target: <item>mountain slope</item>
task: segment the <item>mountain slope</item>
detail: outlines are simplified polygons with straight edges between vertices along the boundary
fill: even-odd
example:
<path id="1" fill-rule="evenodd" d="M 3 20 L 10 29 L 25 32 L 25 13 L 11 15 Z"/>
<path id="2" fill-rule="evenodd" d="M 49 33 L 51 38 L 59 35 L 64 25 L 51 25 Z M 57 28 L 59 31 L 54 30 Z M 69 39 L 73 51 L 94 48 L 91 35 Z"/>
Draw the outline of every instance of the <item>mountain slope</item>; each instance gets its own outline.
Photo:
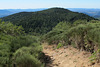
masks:
<path id="1" fill-rule="evenodd" d="M 60 22 L 63 21 L 74 23 L 73 22 L 80 19 L 83 20 L 89 20 L 87 21 L 95 19 L 87 15 L 80 13 L 70 11 L 66 9 L 60 8 L 50 8 L 52 9 L 42 10 L 44 11 L 32 12 L 23 12 L 11 15 L 7 17 L 2 18 L 3 21 L 9 21 L 13 23 L 14 24 L 18 25 L 22 25 L 26 32 L 32 32 L 41 33 L 41 34 L 45 33 L 49 31 Z"/>
<path id="2" fill-rule="evenodd" d="M 7 10 L 0 10 L 0 17 L 8 16 L 9 15 L 13 14 L 13 13 Z"/>

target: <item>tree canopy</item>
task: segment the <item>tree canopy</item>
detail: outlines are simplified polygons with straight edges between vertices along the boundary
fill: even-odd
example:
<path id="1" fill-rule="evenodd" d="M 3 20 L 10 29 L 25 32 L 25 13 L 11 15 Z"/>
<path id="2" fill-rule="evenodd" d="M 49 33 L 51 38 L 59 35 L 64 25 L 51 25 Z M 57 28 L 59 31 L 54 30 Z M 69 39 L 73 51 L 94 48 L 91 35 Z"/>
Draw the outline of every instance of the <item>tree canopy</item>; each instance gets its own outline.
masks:
<path id="1" fill-rule="evenodd" d="M 80 19 L 81 20 L 85 20 L 90 21 L 88 20 L 93 20 L 95 19 L 87 15 L 81 13 L 69 11 L 69 10 L 62 8 L 50 8 L 52 9 L 42 10 L 44 11 L 32 12 L 23 12 L 15 14 L 2 18 L 3 21 L 9 21 L 13 23 L 14 24 L 20 26 L 18 25 L 22 25 L 23 29 L 24 27 L 25 32 L 29 33 L 30 32 L 38 33 L 43 34 L 48 32 L 60 22 L 64 21 L 72 23 L 75 21 Z"/>

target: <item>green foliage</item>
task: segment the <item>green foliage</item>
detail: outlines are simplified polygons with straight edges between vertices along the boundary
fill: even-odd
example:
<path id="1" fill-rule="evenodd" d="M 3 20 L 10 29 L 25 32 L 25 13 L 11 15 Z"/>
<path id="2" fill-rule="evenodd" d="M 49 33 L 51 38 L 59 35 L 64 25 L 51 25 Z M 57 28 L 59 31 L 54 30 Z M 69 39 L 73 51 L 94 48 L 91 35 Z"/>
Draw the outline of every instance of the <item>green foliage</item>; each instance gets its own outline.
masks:
<path id="1" fill-rule="evenodd" d="M 97 61 L 100 62 L 100 50 L 99 48 L 96 52 L 95 50 L 93 54 L 92 52 L 92 54 L 89 58 L 91 62 Z"/>
<path id="2" fill-rule="evenodd" d="M 22 26 L 18 26 L 11 24 L 13 23 L 7 22 L 0 22 L 0 33 L 3 33 L 15 36 L 17 35 L 24 34 L 24 32 Z"/>
<path id="3" fill-rule="evenodd" d="M 71 42 L 69 42 L 73 40 L 72 44 L 73 43 L 74 45 L 75 41 L 77 43 L 78 42 L 79 44 L 80 40 L 82 44 L 82 41 L 84 37 L 84 36 L 87 32 L 88 30 L 93 28 L 92 23 L 87 22 L 86 20 L 81 20 L 83 21 L 79 20 L 78 20 L 76 21 L 74 21 L 76 22 L 72 24 L 67 22 L 61 22 L 56 25 L 53 29 L 53 30 L 49 32 L 45 35 L 43 36 L 45 37 L 43 37 L 45 41 L 46 41 L 50 44 L 59 44 L 57 43 L 62 42 L 64 45 L 72 43 Z M 78 24 L 75 23 L 77 22 Z M 79 22 L 77 21 L 81 21 Z"/>
<path id="4" fill-rule="evenodd" d="M 26 35 L 24 32 L 22 27 L 20 26 L 13 25 L 12 23 L 8 22 L 0 22 L 0 66 L 3 67 L 16 67 L 14 66 L 19 67 L 38 67 L 43 66 L 43 65 L 40 60 L 41 59 L 43 58 L 42 53 L 42 46 L 40 45 L 39 38 L 35 36 L 30 35 Z"/>
<path id="5" fill-rule="evenodd" d="M 97 58 L 96 54 L 98 53 L 95 52 L 93 53 L 92 54 L 89 58 L 90 60 L 90 62 L 94 62 Z"/>
<path id="6" fill-rule="evenodd" d="M 14 53 L 14 62 L 18 67 L 22 66 L 23 67 L 40 67 L 42 65 L 40 61 L 38 60 L 38 56 L 40 55 L 38 55 L 40 51 L 38 51 L 35 49 L 33 48 L 35 47 L 23 47 L 19 49 Z"/>
<path id="7" fill-rule="evenodd" d="M 60 8 L 52 8 L 50 9 L 49 9 L 37 12 L 23 12 L 15 14 L 2 18 L 3 21 L 9 21 L 16 25 L 22 25 L 23 29 L 24 27 L 25 32 L 29 33 L 30 32 L 34 34 L 34 33 L 38 33 L 43 34 L 48 32 L 60 22 L 64 21 L 73 23 L 75 21 L 80 19 L 81 20 L 89 20 L 87 21 L 95 19 L 91 17 L 90 17 L 87 15 L 81 13 L 73 12 L 70 11 L 66 9 Z"/>
<path id="8" fill-rule="evenodd" d="M 76 26 L 76 25 L 83 24 L 87 24 L 88 23 L 87 20 L 77 20 L 72 24 Z"/>
<path id="9" fill-rule="evenodd" d="M 58 43 L 62 43 L 64 45 L 72 45 L 74 47 L 78 48 L 80 50 L 85 50 L 90 52 L 92 53 L 94 54 L 90 57 L 93 58 L 90 60 L 94 60 L 94 59 L 98 60 L 99 59 L 100 61 L 100 57 L 99 57 L 100 55 L 98 57 L 97 54 L 98 53 L 100 54 L 100 52 L 93 53 L 93 52 L 94 52 L 100 49 L 100 21 L 94 20 L 87 22 L 89 21 L 84 20 L 80 21 L 82 20 L 76 20 L 78 21 L 74 21 L 76 22 L 72 24 L 69 24 L 65 22 L 66 23 L 62 22 L 61 22 L 54 27 L 52 31 L 48 32 L 43 38 L 45 39 L 42 39 L 50 44 L 58 44 L 58 46 L 56 47 L 60 48 L 61 46 L 62 45 Z"/>
<path id="10" fill-rule="evenodd" d="M 57 45 L 57 49 L 61 48 L 63 45 L 64 44 L 60 43 Z"/>
<path id="11" fill-rule="evenodd" d="M 42 37 L 42 40 L 46 41 L 50 44 L 58 44 L 60 42 L 64 44 L 65 44 L 66 40 L 65 42 L 66 38 L 65 39 L 66 36 L 65 35 L 68 30 L 71 26 L 71 24 L 67 22 L 61 22 L 57 24 L 58 25 L 54 27 L 52 31 L 49 32 Z"/>

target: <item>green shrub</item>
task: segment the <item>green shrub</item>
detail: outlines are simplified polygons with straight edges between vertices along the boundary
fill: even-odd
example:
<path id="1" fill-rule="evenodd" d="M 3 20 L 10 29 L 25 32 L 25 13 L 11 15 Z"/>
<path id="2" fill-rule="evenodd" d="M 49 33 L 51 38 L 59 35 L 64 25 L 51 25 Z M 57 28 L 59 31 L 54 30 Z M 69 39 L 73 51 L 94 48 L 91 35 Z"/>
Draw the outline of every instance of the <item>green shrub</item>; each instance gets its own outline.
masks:
<path id="1" fill-rule="evenodd" d="M 40 54 L 42 54 L 42 46 L 40 44 L 39 38 L 35 36 L 30 35 L 26 35 L 24 32 L 22 27 L 20 26 L 16 26 L 12 24 L 9 22 L 0 22 L 0 67 L 11 67 L 15 66 L 20 67 L 26 67 L 24 66 L 29 67 L 38 67 L 43 66 L 43 65 L 40 60 L 42 58 L 44 57 Z"/>
<path id="2" fill-rule="evenodd" d="M 60 42 L 57 46 L 57 50 L 58 49 L 64 45 L 61 43 Z"/>
<path id="3" fill-rule="evenodd" d="M 41 51 L 37 51 L 34 47 L 23 47 L 19 49 L 14 53 L 14 64 L 16 64 L 16 66 L 21 67 L 40 67 L 42 64 L 38 58 L 39 58 L 39 52 Z"/>
<path id="4" fill-rule="evenodd" d="M 90 60 L 90 62 L 94 62 L 97 58 L 96 54 L 98 53 L 95 52 L 93 53 L 92 54 L 89 58 Z"/>

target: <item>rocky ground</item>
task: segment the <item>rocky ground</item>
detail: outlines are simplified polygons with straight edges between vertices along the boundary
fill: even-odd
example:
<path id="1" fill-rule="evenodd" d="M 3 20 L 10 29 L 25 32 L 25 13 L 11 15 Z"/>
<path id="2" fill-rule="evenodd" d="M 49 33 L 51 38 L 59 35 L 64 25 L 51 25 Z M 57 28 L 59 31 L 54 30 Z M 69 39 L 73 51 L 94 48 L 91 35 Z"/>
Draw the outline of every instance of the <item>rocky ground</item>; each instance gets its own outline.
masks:
<path id="1" fill-rule="evenodd" d="M 51 58 L 46 58 L 49 60 L 50 59 L 49 63 L 47 63 L 46 67 L 100 67 L 100 64 L 98 63 L 91 63 L 89 58 L 91 55 L 91 53 L 84 51 L 80 51 L 77 49 L 70 46 L 66 47 L 66 46 L 59 49 L 55 49 L 56 47 L 57 46 L 52 46 L 51 44 L 51 46 L 46 44 L 43 44 L 43 51 L 45 54 L 46 55 L 50 57 Z"/>

